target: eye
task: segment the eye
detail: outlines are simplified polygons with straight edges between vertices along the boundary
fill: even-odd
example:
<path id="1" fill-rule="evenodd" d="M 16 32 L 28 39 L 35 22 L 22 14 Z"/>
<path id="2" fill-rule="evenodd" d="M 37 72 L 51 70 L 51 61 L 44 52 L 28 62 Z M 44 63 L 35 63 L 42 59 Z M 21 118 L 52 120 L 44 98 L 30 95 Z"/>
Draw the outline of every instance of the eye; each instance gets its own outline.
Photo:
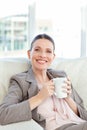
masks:
<path id="1" fill-rule="evenodd" d="M 47 50 L 47 53 L 52 53 L 52 51 L 51 50 Z"/>
<path id="2" fill-rule="evenodd" d="M 35 48 L 35 51 L 39 51 L 39 48 Z"/>

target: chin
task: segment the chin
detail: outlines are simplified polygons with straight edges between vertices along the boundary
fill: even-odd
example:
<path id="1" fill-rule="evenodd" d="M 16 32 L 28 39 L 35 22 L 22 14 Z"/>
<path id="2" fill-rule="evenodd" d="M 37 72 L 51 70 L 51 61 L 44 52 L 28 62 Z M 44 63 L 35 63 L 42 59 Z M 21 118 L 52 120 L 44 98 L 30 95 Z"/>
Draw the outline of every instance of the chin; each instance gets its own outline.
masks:
<path id="1" fill-rule="evenodd" d="M 44 68 L 40 67 L 38 68 L 37 69 L 41 71 L 46 70 L 47 70 L 47 67 Z"/>

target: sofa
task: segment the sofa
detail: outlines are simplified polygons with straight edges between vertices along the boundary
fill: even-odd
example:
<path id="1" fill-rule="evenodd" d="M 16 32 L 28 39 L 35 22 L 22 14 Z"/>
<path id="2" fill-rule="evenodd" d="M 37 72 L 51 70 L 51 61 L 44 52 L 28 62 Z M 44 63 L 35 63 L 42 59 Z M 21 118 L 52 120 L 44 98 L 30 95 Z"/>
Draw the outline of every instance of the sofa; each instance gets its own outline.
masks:
<path id="1" fill-rule="evenodd" d="M 73 86 L 78 92 L 79 94 L 82 98 L 84 102 L 85 108 L 87 109 L 87 78 L 87 57 L 82 57 L 84 58 L 69 59 L 55 58 L 55 59 L 51 65 L 50 68 L 56 69 L 59 70 L 64 70 L 70 78 Z M 15 74 L 28 70 L 29 64 L 30 66 L 30 61 L 26 58 L 1 58 L 0 61 L 0 103 L 1 103 L 5 95 L 7 94 L 8 90 L 10 77 Z M 16 123 L 11 124 L 3 126 L 0 126 L 0 130 L 26 130 L 43 130 L 43 128 L 39 125 L 32 119 L 29 121 L 28 121 Z"/>

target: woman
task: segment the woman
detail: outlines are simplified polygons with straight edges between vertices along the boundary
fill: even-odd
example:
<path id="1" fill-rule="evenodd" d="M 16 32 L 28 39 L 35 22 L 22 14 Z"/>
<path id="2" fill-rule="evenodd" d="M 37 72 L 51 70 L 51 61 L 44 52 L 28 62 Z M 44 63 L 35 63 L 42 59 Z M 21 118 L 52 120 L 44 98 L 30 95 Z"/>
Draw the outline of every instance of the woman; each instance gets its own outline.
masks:
<path id="1" fill-rule="evenodd" d="M 0 123 L 3 124 L 13 123 L 16 122 L 29 120 L 32 118 L 38 122 L 45 130 L 74 130 L 72 129 L 79 130 L 87 130 L 87 112 L 84 107 L 83 105 L 83 101 L 82 100 L 72 86 L 70 80 L 67 76 L 65 72 L 48 69 L 55 57 L 54 50 L 55 52 L 55 45 L 53 39 L 49 36 L 45 34 L 41 34 L 36 36 L 33 40 L 31 44 L 30 50 L 28 52 L 28 56 L 31 62 L 31 66 L 27 72 L 24 72 L 13 76 L 10 81 L 10 85 L 8 93 L 3 102 L 0 106 Z M 64 87 L 65 92 L 67 93 L 67 97 L 65 98 L 60 99 L 56 97 L 55 92 L 55 86 L 53 81 L 54 80 L 52 79 L 57 77 L 66 77 L 67 79 L 66 84 Z"/>

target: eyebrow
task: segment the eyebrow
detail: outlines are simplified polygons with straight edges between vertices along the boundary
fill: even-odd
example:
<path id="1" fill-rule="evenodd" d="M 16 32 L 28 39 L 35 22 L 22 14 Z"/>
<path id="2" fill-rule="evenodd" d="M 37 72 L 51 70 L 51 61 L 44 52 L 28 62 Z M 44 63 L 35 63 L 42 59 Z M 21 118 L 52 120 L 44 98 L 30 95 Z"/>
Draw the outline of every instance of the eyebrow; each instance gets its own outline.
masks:
<path id="1" fill-rule="evenodd" d="M 35 46 L 35 48 L 42 48 L 39 46 Z M 45 48 L 48 49 L 52 50 L 52 48 Z"/>

